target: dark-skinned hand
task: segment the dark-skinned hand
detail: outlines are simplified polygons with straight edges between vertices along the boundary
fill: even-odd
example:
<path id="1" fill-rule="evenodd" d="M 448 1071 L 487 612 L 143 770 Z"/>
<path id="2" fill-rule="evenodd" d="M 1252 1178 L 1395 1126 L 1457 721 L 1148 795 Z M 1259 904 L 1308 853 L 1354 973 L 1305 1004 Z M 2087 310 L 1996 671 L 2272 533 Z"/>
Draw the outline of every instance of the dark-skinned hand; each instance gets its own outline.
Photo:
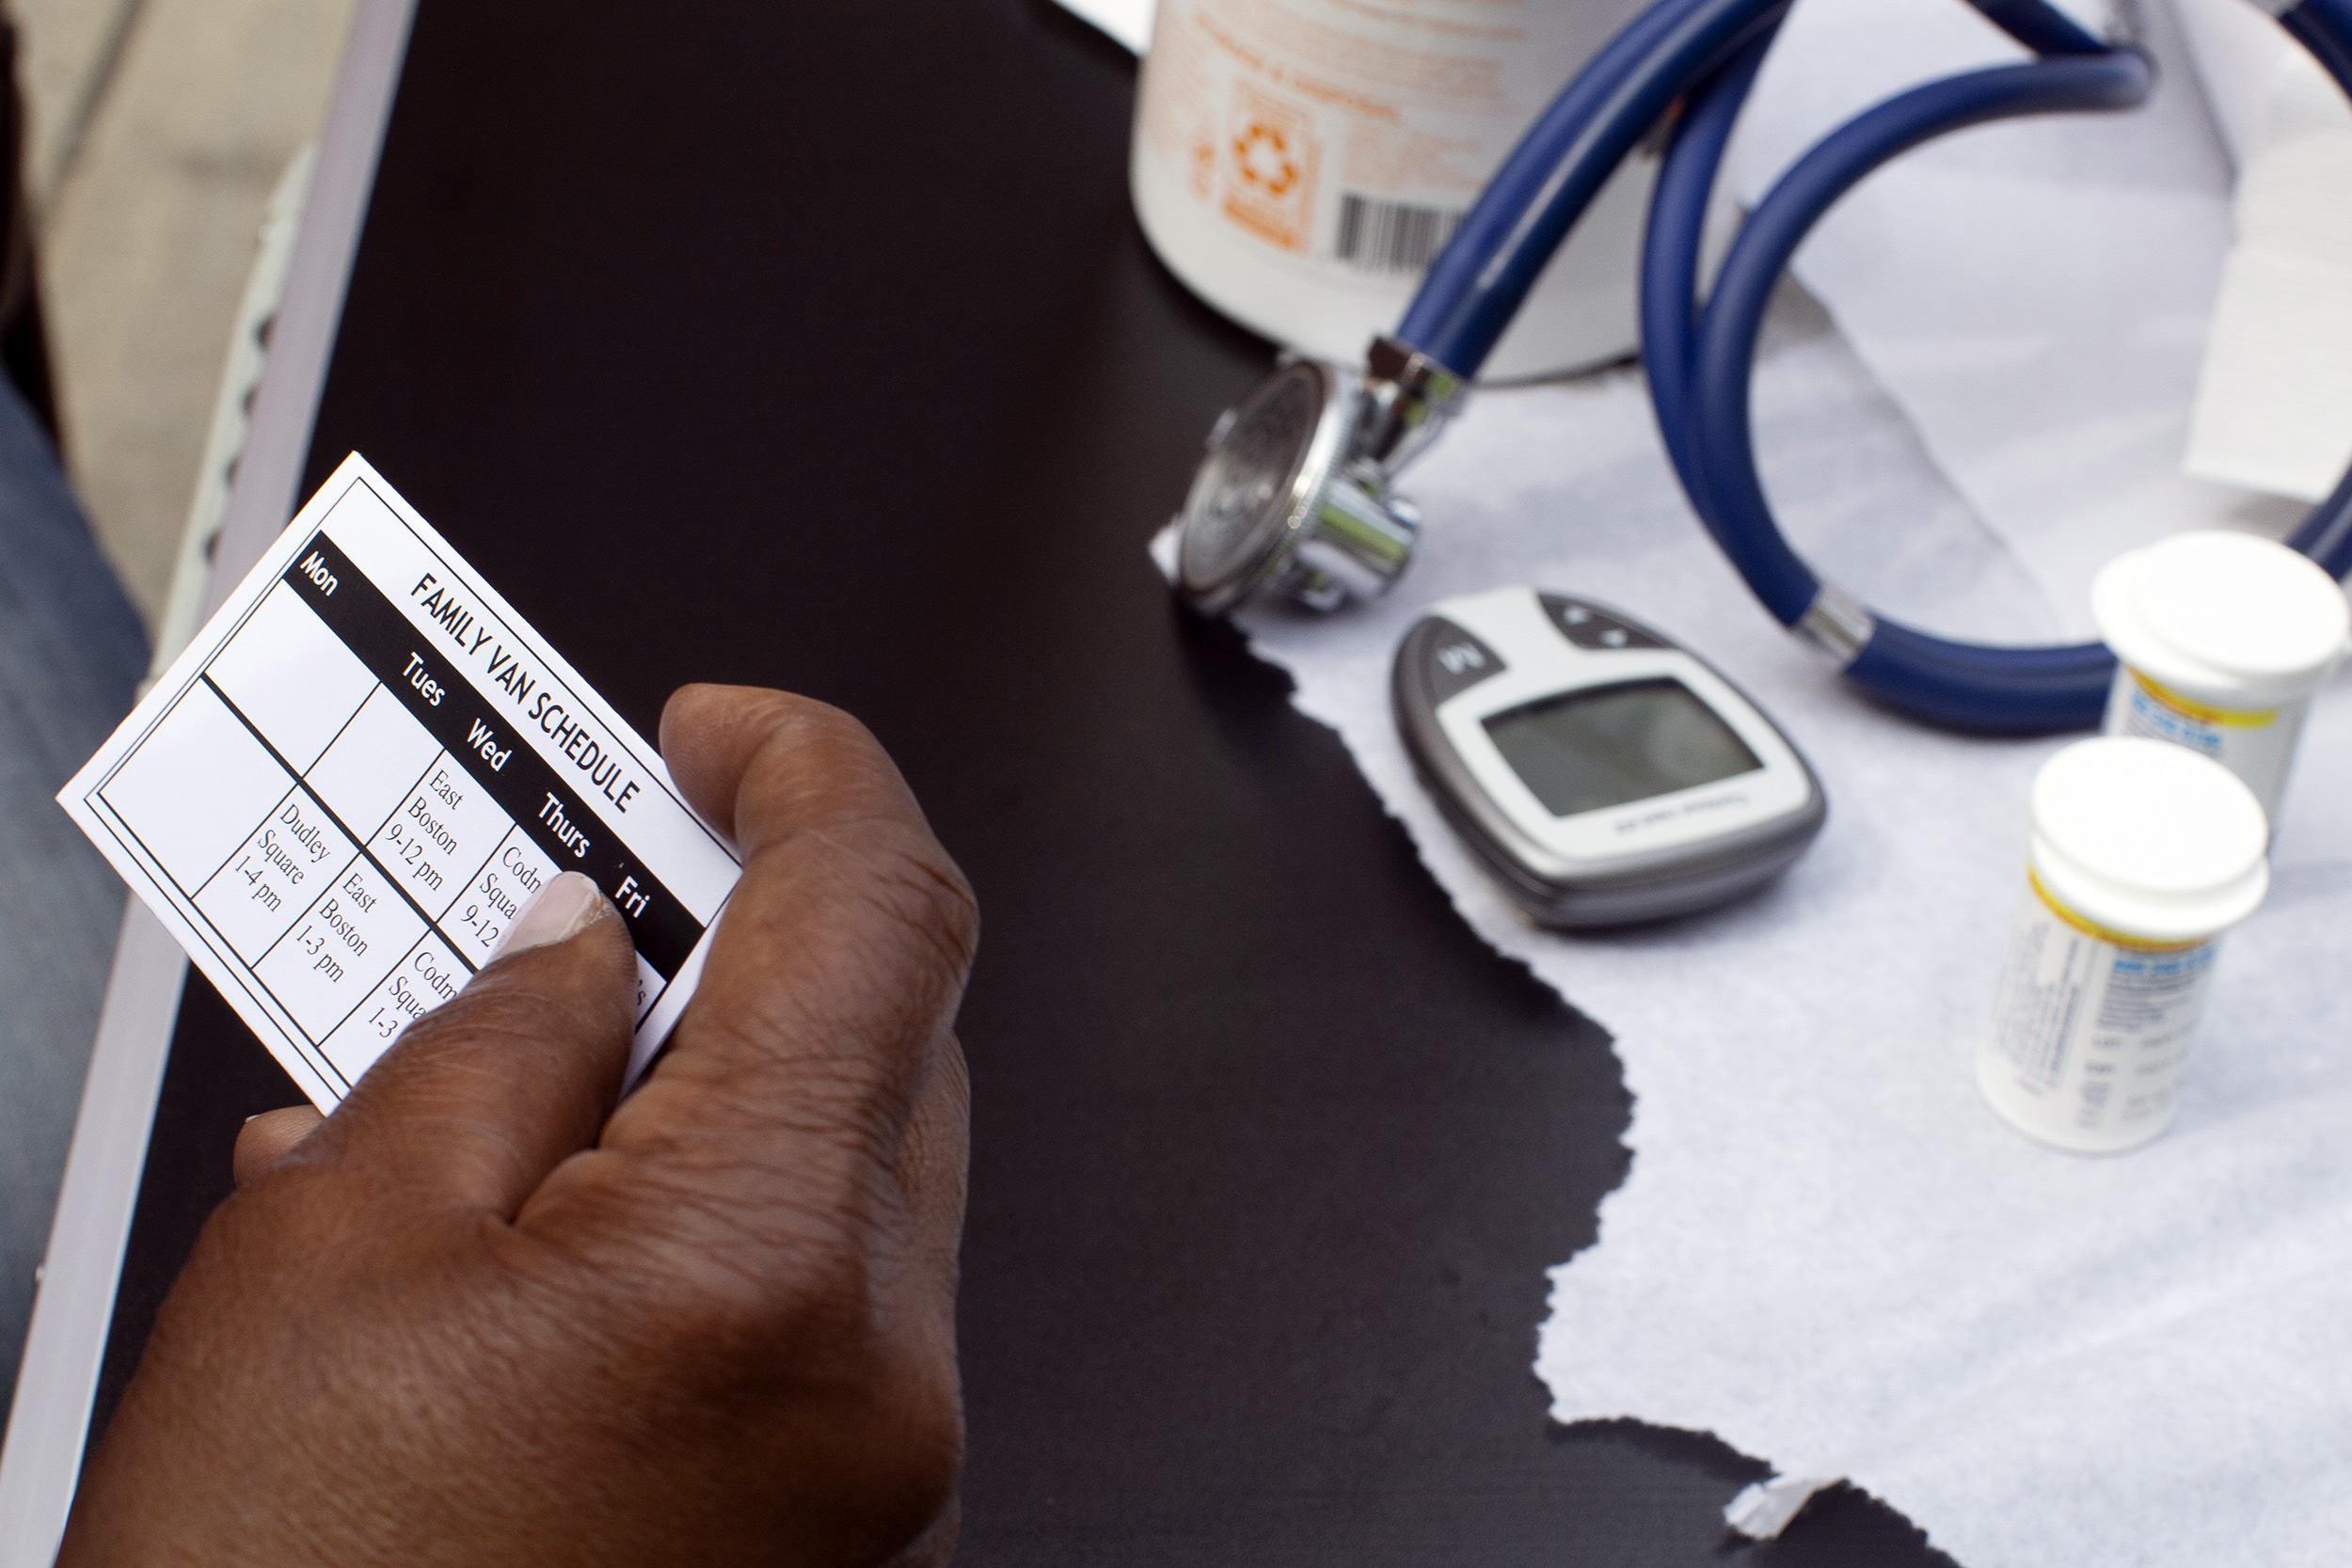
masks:
<path id="1" fill-rule="evenodd" d="M 500 954 L 455 999 L 413 1025 L 324 1121 L 306 1108 L 256 1117 L 236 1148 L 238 1190 L 205 1227 L 81 1488 L 60 1562 L 89 1564 L 914 1564 L 943 1561 L 953 1546 L 962 1433 L 953 1322 L 967 1135 L 967 1080 L 952 1025 L 977 934 L 974 898 L 888 758 L 861 725 L 822 705 L 770 691 L 697 686 L 675 694 L 662 718 L 661 752 L 685 796 L 741 853 L 744 873 L 718 926 L 699 989 L 643 1086 L 618 1101 L 631 1034 L 636 963 L 622 921 L 584 877 L 551 881 Z"/>

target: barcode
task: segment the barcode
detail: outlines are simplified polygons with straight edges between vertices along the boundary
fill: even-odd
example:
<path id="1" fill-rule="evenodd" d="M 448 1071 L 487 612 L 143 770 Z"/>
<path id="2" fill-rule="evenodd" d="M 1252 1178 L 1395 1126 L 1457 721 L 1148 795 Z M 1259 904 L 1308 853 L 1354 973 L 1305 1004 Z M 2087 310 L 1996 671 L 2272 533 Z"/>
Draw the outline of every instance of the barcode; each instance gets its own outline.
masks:
<path id="1" fill-rule="evenodd" d="M 1465 212 L 1374 199 L 1355 192 L 1342 191 L 1339 230 L 1333 250 L 1335 259 L 1375 270 L 1422 272 L 1462 223 Z"/>

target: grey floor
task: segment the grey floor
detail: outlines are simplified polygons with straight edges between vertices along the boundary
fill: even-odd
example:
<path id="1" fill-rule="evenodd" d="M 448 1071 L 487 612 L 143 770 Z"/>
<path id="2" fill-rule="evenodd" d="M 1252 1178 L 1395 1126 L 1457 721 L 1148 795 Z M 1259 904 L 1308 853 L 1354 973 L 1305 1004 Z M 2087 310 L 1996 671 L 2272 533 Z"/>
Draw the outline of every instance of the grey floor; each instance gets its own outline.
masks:
<path id="1" fill-rule="evenodd" d="M 39 207 L 43 284 L 62 396 L 68 468 L 105 551 L 151 630 L 166 594 L 265 202 L 286 163 L 320 131 L 355 0 L 8 0 L 24 36 L 18 71 L 29 101 L 28 182 Z"/>

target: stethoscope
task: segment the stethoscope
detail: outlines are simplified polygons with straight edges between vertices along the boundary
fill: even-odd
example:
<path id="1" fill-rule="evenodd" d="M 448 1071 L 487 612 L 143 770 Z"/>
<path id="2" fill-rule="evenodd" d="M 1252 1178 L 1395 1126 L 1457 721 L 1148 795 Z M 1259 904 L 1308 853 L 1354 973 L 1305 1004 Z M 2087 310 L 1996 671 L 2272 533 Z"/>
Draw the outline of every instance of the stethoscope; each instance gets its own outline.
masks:
<path id="1" fill-rule="evenodd" d="M 1697 291 L 1707 201 L 1737 117 L 1790 0 L 1659 0 L 1611 41 L 1558 96 L 1503 164 L 1430 270 L 1394 335 L 1375 341 L 1363 372 L 1303 359 L 1284 365 L 1219 421 L 1184 508 L 1177 556 L 1179 591 L 1198 610 L 1219 614 L 1265 591 L 1326 610 L 1385 592 L 1409 560 L 1420 518 L 1391 483 L 1462 407 L 1471 382 L 1554 251 L 1620 162 L 1682 101 L 1649 210 L 1639 309 L 1650 395 L 1668 455 L 1692 507 L 1767 610 L 1828 654 L 1848 680 L 1924 720 L 1972 730 L 2026 733 L 2096 726 L 2106 704 L 2116 660 L 2104 643 L 2000 647 L 1943 639 L 1877 614 L 1813 572 L 1791 549 L 1773 518 L 1756 469 L 1748 388 L 1766 305 L 1792 252 L 1835 200 L 1876 167 L 1933 136 L 1991 120 L 2042 112 L 2120 110 L 2143 103 L 2153 82 L 2150 60 L 2132 44 L 2100 40 L 2043 0 L 1968 0 L 2037 58 L 2029 63 L 1974 71 L 1904 91 L 1839 127 L 1786 172 L 1742 225 L 1702 306 Z M 2250 0 L 2279 21 L 2352 96 L 2352 0 Z M 2340 579 L 2352 570 L 2352 472 L 2286 541 Z"/>

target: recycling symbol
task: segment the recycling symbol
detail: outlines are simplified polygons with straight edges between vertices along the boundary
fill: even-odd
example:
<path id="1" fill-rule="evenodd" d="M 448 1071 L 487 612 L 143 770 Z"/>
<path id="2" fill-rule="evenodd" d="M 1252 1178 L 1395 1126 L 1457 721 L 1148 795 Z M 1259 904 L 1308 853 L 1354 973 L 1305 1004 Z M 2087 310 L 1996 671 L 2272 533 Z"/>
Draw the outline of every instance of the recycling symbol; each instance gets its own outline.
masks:
<path id="1" fill-rule="evenodd" d="M 1288 194 L 1299 180 L 1299 167 L 1292 156 L 1289 143 L 1282 132 L 1263 122 L 1254 122 L 1234 139 L 1233 150 L 1241 180 L 1268 197 L 1279 199 Z"/>

